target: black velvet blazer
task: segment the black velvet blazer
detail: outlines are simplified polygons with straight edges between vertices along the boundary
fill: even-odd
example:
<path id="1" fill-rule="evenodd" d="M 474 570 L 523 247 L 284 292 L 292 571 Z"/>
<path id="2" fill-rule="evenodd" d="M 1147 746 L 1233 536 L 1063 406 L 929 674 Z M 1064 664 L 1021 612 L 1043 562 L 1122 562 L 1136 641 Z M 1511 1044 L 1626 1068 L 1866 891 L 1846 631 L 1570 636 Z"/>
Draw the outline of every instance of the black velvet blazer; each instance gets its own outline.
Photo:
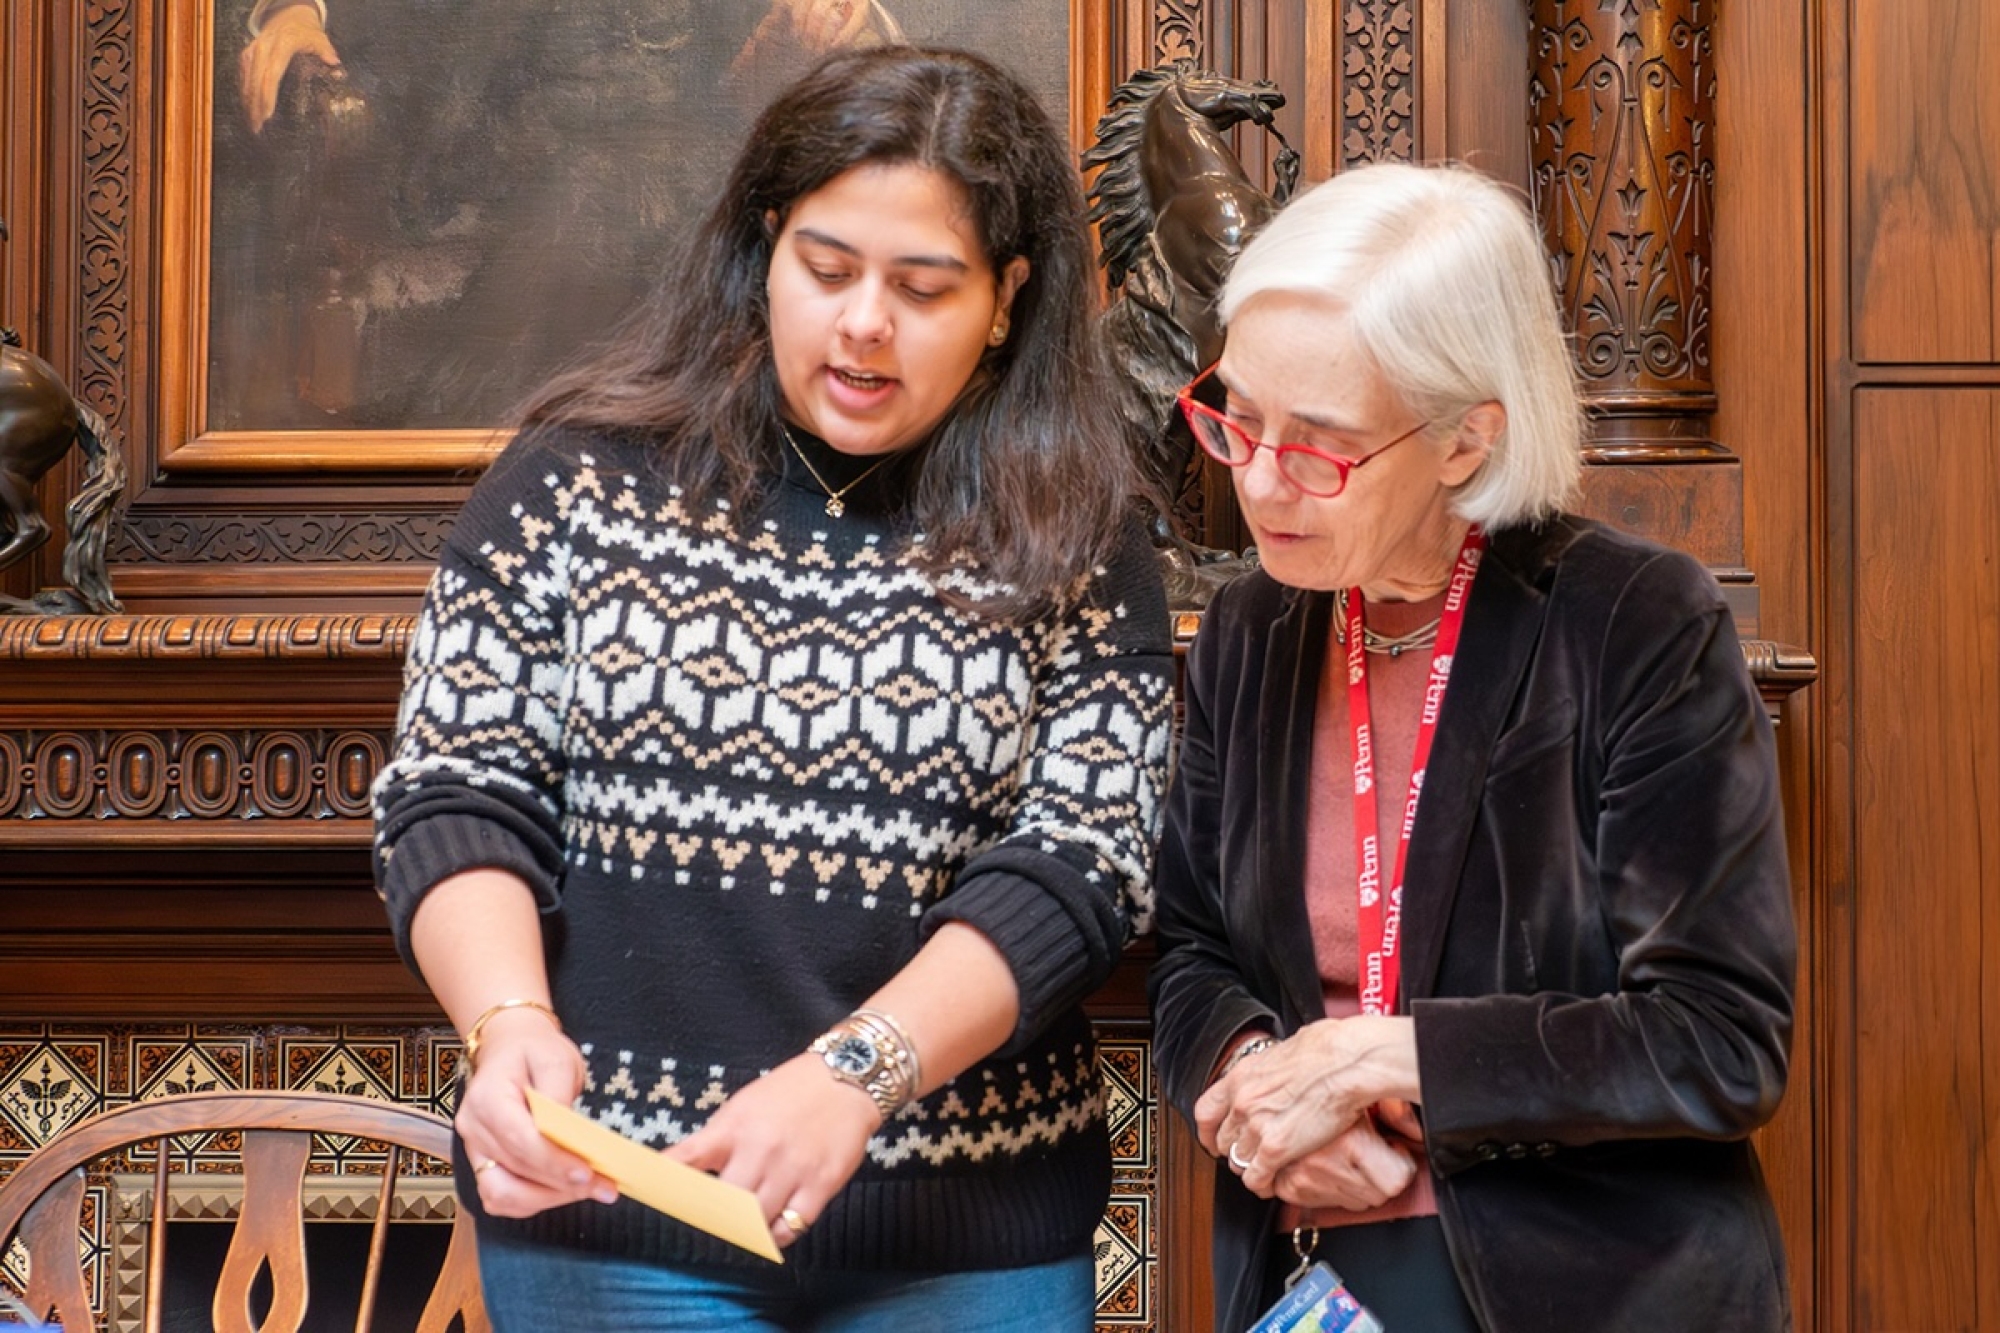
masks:
<path id="1" fill-rule="evenodd" d="M 1474 584 L 1414 828 L 1405 889 L 1402 1011 L 1415 1015 L 1427 1148 L 1454 1267 L 1488 1333 L 1756 1331 L 1790 1326 L 1778 1225 L 1747 1136 L 1773 1114 L 1786 1080 L 1796 946 L 1771 731 L 1718 586 L 1694 559 L 1576 518 L 1559 517 L 1537 528 L 1495 533 Z M 1253 574 L 1230 584 L 1209 609 L 1186 662 L 1186 724 L 1158 873 L 1160 958 L 1151 980 L 1158 1066 L 1170 1101 L 1189 1114 L 1225 1044 L 1247 1025 L 1288 1033 L 1324 1015 L 1302 885 L 1313 715 L 1334 600 Z M 1215 1251 L 1218 1333 L 1237 1333 L 1252 1321 L 1275 1209 L 1217 1170 Z"/>

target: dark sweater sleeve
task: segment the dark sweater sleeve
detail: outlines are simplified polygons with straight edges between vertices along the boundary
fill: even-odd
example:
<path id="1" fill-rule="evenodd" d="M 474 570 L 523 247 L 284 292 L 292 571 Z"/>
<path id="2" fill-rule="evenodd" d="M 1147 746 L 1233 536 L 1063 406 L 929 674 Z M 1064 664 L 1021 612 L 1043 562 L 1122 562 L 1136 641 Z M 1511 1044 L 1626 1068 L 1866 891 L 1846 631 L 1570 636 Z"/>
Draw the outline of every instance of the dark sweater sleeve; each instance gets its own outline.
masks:
<path id="1" fill-rule="evenodd" d="M 560 827 L 563 614 L 567 556 L 559 493 L 568 472 L 551 447 L 517 441 L 480 481 L 458 518 L 425 598 L 407 658 L 395 753 L 376 780 L 374 791 L 376 881 L 400 952 L 415 971 L 408 930 L 417 907 L 433 886 L 460 871 L 494 867 L 520 876 L 546 910 L 557 901 L 562 859 Z"/>
<path id="2" fill-rule="evenodd" d="M 952 891 L 925 915 L 925 937 L 947 921 L 961 921 L 981 931 L 1005 955 L 1019 989 L 1021 1014 L 1004 1054 L 1030 1041 L 1109 977 L 1130 938 L 1152 928 L 1151 873 L 1164 790 L 1172 717 L 1172 659 L 1169 620 L 1156 560 L 1141 531 L 1132 524 L 1088 591 L 1050 631 L 1050 648 L 1037 675 L 1017 798 L 1006 834 L 965 864 Z"/>

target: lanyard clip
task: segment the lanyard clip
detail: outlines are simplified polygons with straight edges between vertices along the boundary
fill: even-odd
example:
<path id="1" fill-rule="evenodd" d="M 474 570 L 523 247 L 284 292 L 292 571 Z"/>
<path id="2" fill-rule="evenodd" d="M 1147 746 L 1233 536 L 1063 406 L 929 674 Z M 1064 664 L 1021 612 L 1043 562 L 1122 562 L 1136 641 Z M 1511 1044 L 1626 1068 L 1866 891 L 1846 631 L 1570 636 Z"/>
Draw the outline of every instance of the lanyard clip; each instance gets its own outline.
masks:
<path id="1" fill-rule="evenodd" d="M 1292 1233 L 1292 1244 L 1299 1261 L 1298 1267 L 1285 1279 L 1285 1289 L 1289 1292 L 1311 1269 L 1314 1262 L 1313 1256 L 1319 1240 L 1319 1230 L 1316 1226 L 1304 1225 L 1294 1229 Z"/>

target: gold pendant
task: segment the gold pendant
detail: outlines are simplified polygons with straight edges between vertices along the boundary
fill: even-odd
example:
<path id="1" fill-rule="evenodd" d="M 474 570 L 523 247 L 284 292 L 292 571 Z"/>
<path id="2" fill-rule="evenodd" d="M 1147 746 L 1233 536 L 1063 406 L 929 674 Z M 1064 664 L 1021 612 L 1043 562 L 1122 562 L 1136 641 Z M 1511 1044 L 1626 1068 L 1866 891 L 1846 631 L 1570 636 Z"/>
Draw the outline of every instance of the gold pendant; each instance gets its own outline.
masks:
<path id="1" fill-rule="evenodd" d="M 828 516 L 838 518 L 844 514 L 844 505 L 838 497 L 829 496 L 825 506 L 825 511 Z"/>

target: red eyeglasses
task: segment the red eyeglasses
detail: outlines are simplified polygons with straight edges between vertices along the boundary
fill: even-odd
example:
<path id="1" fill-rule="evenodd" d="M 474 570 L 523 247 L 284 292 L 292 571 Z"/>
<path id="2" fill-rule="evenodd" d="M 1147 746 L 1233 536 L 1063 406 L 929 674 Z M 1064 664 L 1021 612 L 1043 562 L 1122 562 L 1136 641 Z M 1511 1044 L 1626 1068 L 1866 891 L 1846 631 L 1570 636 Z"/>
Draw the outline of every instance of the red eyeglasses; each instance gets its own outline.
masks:
<path id="1" fill-rule="evenodd" d="M 1177 401 L 1197 442 L 1209 456 L 1234 469 L 1246 466 L 1260 447 L 1273 450 L 1277 468 L 1289 483 L 1308 495 L 1324 498 L 1338 495 L 1346 486 L 1350 473 L 1420 432 L 1433 423 L 1425 420 L 1361 458 L 1351 458 L 1302 443 L 1265 444 L 1253 438 L 1243 426 L 1218 409 L 1197 401 L 1193 394 L 1215 372 L 1217 366 L 1211 365 L 1177 394 Z"/>

